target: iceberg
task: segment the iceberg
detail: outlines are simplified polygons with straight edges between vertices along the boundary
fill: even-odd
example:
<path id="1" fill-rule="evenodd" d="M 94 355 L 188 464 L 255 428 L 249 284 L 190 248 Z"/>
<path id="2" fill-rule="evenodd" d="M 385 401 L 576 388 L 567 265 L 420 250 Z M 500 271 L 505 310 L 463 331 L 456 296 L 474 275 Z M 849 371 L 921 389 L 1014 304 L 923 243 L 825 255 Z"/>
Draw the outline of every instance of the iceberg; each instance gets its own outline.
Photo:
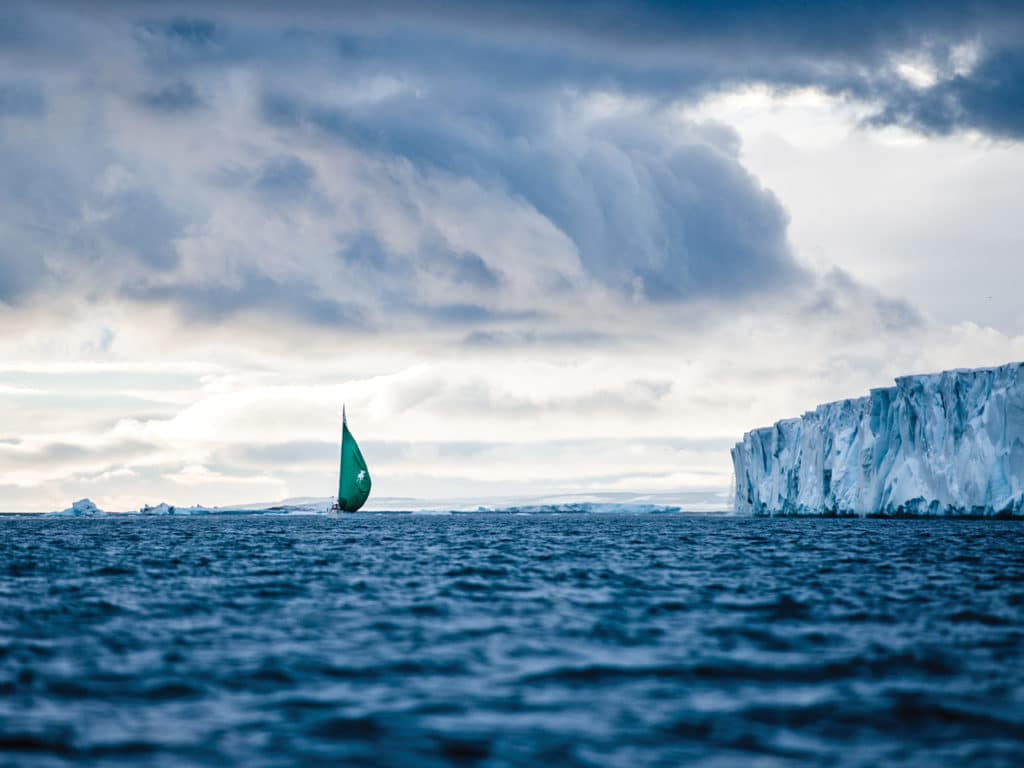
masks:
<path id="1" fill-rule="evenodd" d="M 868 396 L 824 404 L 798 418 L 783 420 L 769 427 L 752 430 L 731 451 L 735 474 L 735 512 L 756 515 L 838 514 L 843 515 L 1024 515 L 1024 362 L 999 367 L 897 377 L 895 387 L 873 389 Z"/>
<path id="2" fill-rule="evenodd" d="M 60 511 L 49 512 L 48 515 L 75 517 L 85 517 L 105 515 L 108 513 L 100 509 L 89 498 L 84 498 L 72 503 L 71 507 L 65 509 Z"/>

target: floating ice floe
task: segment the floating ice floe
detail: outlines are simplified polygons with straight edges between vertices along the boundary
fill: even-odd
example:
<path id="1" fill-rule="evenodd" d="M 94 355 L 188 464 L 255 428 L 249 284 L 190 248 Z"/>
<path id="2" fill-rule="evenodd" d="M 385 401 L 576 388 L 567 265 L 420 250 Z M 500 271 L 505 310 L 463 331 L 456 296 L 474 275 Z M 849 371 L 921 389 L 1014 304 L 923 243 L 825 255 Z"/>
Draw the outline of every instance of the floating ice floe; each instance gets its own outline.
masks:
<path id="1" fill-rule="evenodd" d="M 595 514 L 599 513 L 614 514 L 662 514 L 679 513 L 683 510 L 678 506 L 641 503 L 566 502 L 562 503 L 515 505 L 504 507 L 495 507 L 477 506 L 476 513 L 531 514 L 579 514 L 584 513 Z"/>
<path id="2" fill-rule="evenodd" d="M 826 514 L 1019 515 L 1024 513 L 1024 362 L 993 368 L 949 371 L 937 374 L 897 378 L 895 387 L 874 389 L 869 396 L 821 405 L 805 415 L 750 432 L 731 450 L 736 478 L 736 512 L 752 514 Z"/>
<path id="3" fill-rule="evenodd" d="M 138 514 L 145 515 L 188 515 L 211 514 L 211 509 L 199 506 L 183 507 L 161 503 L 155 506 L 145 505 L 139 510 Z"/>

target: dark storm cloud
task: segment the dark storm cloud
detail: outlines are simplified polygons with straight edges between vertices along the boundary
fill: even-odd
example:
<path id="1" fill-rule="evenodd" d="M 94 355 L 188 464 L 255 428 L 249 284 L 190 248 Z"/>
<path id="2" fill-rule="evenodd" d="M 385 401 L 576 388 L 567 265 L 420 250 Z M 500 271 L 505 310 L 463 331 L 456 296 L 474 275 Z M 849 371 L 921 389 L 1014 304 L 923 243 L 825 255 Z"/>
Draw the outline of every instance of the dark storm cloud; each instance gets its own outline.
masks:
<path id="1" fill-rule="evenodd" d="M 545 100 L 536 105 L 507 102 L 501 94 L 440 87 L 424 98 L 396 98 L 350 110 L 277 94 L 266 96 L 262 113 L 271 125 L 312 128 L 373 152 L 400 157 L 489 185 L 497 182 L 532 205 L 576 243 L 585 266 L 605 284 L 627 295 L 640 295 L 654 301 L 678 301 L 704 296 L 731 297 L 788 286 L 801 277 L 784 239 L 787 216 L 778 201 L 739 166 L 735 136 L 725 129 L 703 129 L 678 146 L 648 129 L 649 114 L 603 121 L 579 137 L 562 138 L 555 133 L 559 120 L 570 119 Z"/>
<path id="2" fill-rule="evenodd" d="M 210 61 L 226 56 L 224 33 L 214 22 L 204 19 L 178 17 L 165 20 L 150 20 L 139 22 L 135 29 L 135 37 L 151 62 L 166 66 L 199 60 Z"/>
<path id="3" fill-rule="evenodd" d="M 419 306 L 414 308 L 416 314 L 437 324 L 458 326 L 463 325 L 479 325 L 500 322 L 519 322 L 542 319 L 543 315 L 537 312 L 527 311 L 518 312 L 497 310 L 483 305 L 464 303 L 450 303 L 431 306 Z"/>
<path id="4" fill-rule="evenodd" d="M 488 266 L 478 254 L 467 251 L 460 253 L 451 252 L 441 267 L 442 273 L 456 284 L 468 284 L 480 289 L 497 289 L 503 281 L 500 274 Z"/>
<path id="5" fill-rule="evenodd" d="M 370 276 L 392 270 L 398 263 L 385 249 L 378 239 L 371 233 L 363 233 L 350 239 L 339 251 L 339 258 L 351 268 L 363 273 L 361 276 Z"/>
<path id="6" fill-rule="evenodd" d="M 926 88 L 890 88 L 884 95 L 885 109 L 868 121 L 874 125 L 897 124 L 928 134 L 949 134 L 959 130 L 972 129 L 997 138 L 1024 139 L 1024 43 L 1018 48 L 987 51 L 969 74 L 959 74 Z"/>
<path id="7" fill-rule="evenodd" d="M 878 122 L 896 122 L 933 133 L 969 127 L 999 136 L 1020 137 L 1024 131 L 1024 117 L 1006 101 L 1016 97 L 1024 28 L 1024 5 L 1004 0 L 969 2 L 800 1 L 710 2 L 608 2 L 583 6 L 569 2 L 448 3 L 422 5 L 402 2 L 376 3 L 371 13 L 349 3 L 302 2 L 290 5 L 290 22 L 338 23 L 337 52 L 347 67 L 386 65 L 404 72 L 428 72 L 435 78 L 493 80 L 507 90 L 533 89 L 548 84 L 618 88 L 629 91 L 693 98 L 721 87 L 757 82 L 784 87 L 812 86 L 882 102 Z M 230 29 L 248 11 L 252 18 L 275 15 L 272 4 L 222 2 L 210 5 L 179 4 L 199 16 L 144 24 L 145 32 L 176 53 L 175 61 L 204 62 L 212 56 L 245 57 L 266 40 L 250 30 L 242 35 Z M 920 94 L 906 88 L 892 67 L 892 56 L 910 52 L 927 54 L 940 68 L 948 63 L 954 45 L 967 42 L 978 44 L 982 52 L 977 75 L 964 75 Z M 274 47 L 288 46 L 289 37 L 281 35 Z"/>
<path id="8" fill-rule="evenodd" d="M 187 315 L 210 321 L 258 308 L 322 326 L 372 326 L 373 307 L 440 327 L 545 321 L 577 284 L 559 274 L 537 293 L 535 309 L 497 309 L 517 267 L 516 256 L 454 246 L 425 224 L 420 243 L 389 251 L 368 224 L 361 235 L 346 235 L 333 258 L 345 282 L 337 291 L 309 274 L 269 274 L 258 246 L 231 260 L 234 273 L 200 282 L 182 272 L 181 237 L 202 228 L 203 215 L 171 200 L 158 174 L 97 198 L 100 175 L 129 151 L 105 138 L 102 110 L 110 95 L 142 105 L 152 152 L 160 154 L 160 134 L 184 118 L 209 126 L 209 140 L 247 146 L 246 127 L 273 132 L 279 145 L 258 158 L 224 160 L 226 167 L 193 180 L 223 196 L 246 195 L 281 221 L 300 209 L 308 219 L 336 216 L 318 168 L 304 145 L 337 146 L 472 183 L 535 210 L 572 243 L 585 274 L 623 300 L 669 304 L 708 299 L 732 303 L 757 294 L 780 294 L 810 281 L 787 247 L 785 209 L 742 167 L 737 137 L 726 128 L 696 125 L 671 116 L 669 107 L 721 89 L 759 83 L 780 88 L 810 86 L 879 103 L 874 120 L 938 134 L 968 128 L 1011 139 L 1024 134 L 1023 10 L 1014 3 L 870 2 L 624 3 L 402 3 L 298 3 L 184 2 L 157 5 L 127 1 L 94 3 L 13 3 L 0 11 L 0 62 L 17 68 L 80 73 L 90 94 L 64 111 L 87 110 L 84 134 L 59 139 L 81 145 L 82 167 L 68 172 L 48 159 L 55 138 L 0 138 L 2 154 L 32 156 L 0 192 L 17 233 L 0 251 L 0 300 L 10 302 L 46 284 L 52 266 L 64 281 L 94 269 L 94 290 L 180 305 Z M 47 84 L 0 83 L 0 117 L 48 119 L 57 106 Z M 894 60 L 907 53 L 926 57 L 941 75 L 933 87 L 913 88 L 901 78 Z M 551 329 L 470 329 L 467 345 L 558 338 Z M 632 104 L 603 118 L 579 113 L 594 92 Z M 872 306 L 894 326 L 914 321 L 913 312 L 872 298 Z M 974 68 L 953 73 L 956 46 L 968 42 L 978 50 Z M 248 83 L 261 99 L 255 116 L 242 96 Z"/>
<path id="9" fill-rule="evenodd" d="M 0 82 L 0 118 L 7 117 L 40 117 L 46 113 L 46 103 L 42 88 L 38 83 L 28 82 L 18 82 L 8 83 Z"/>
<path id="10" fill-rule="evenodd" d="M 657 50 L 695 44 L 716 45 L 729 40 L 743 48 L 788 50 L 797 47 L 819 56 L 834 52 L 847 56 L 870 51 L 878 52 L 940 35 L 972 34 L 977 28 L 996 24 L 1019 9 L 1019 4 L 1010 0 L 982 1 L 954 0 L 863 0 L 853 3 L 842 0 L 821 0 L 811 3 L 801 0 L 693 0 L 683 3 L 666 0 L 608 0 L 583 6 L 573 0 L 512 0 L 500 3 L 481 3 L 470 0 L 450 0 L 425 5 L 414 0 L 382 0 L 373 4 L 326 0 L 292 0 L 284 10 L 275 0 L 221 0 L 217 2 L 179 0 L 160 9 L 166 20 L 147 25 L 164 36 L 206 47 L 218 38 L 218 23 L 245 15 L 253 18 L 288 19 L 295 25 L 317 26 L 332 21 L 378 29 L 398 22 L 425 23 L 502 36 L 511 34 L 552 38 L 566 43 L 578 40 Z M 140 17 L 154 17 L 153 4 L 144 0 L 95 0 L 89 6 Z M 81 5 L 75 0 L 53 3 L 71 8 Z"/>
<path id="11" fill-rule="evenodd" d="M 0 245 L 0 303 L 12 304 L 21 296 L 35 287 L 47 274 L 41 258 L 35 256 L 18 254 L 8 245 Z"/>
<path id="12" fill-rule="evenodd" d="M 761 0 L 737 2 L 605 2 L 594 4 L 525 1 L 483 4 L 464 1 L 424 4 L 409 2 L 352 3 L 300 0 L 283 7 L 273 2 L 177 2 L 160 6 L 129 0 L 112 0 L 88 6 L 97 18 L 129 19 L 148 58 L 162 66 L 199 66 L 245 60 L 266 61 L 300 58 L 312 40 L 332 39 L 345 73 L 366 69 L 426 74 L 431 79 L 492 81 L 505 90 L 535 89 L 546 85 L 609 88 L 690 98 L 721 87 L 757 81 L 783 87 L 810 86 L 882 100 L 881 118 L 933 130 L 964 126 L 1018 137 L 1024 129 L 1019 113 L 1008 114 L 1000 95 L 1014 80 L 1002 66 L 1015 67 L 1024 41 L 1024 4 L 1010 0 L 943 1 L 825 0 Z M 966 41 L 980 46 L 982 67 L 990 64 L 993 76 L 966 77 L 917 100 L 901 90 L 890 60 L 899 53 L 925 52 L 939 64 L 947 63 L 953 46 Z M 29 5 L 17 3 L 0 15 L 0 41 L 46 36 L 30 19 Z M 83 6 L 70 0 L 51 4 L 74 12 Z M 951 120 L 960 110 L 968 117 Z"/>
<path id="13" fill-rule="evenodd" d="M 470 288 L 486 293 L 492 292 L 500 288 L 504 281 L 502 274 L 487 264 L 480 255 L 471 251 L 454 251 L 441 237 L 436 236 L 424 238 L 416 252 L 415 260 L 425 272 L 457 288 Z"/>
<path id="14" fill-rule="evenodd" d="M 99 241 L 95 247 L 103 249 L 103 241 L 114 242 L 151 269 L 162 271 L 170 270 L 178 264 L 178 256 L 174 243 L 184 227 L 183 219 L 161 199 L 156 191 L 144 188 L 135 188 L 118 192 L 107 199 L 109 213 L 102 225 L 96 228 Z"/>
<path id="15" fill-rule="evenodd" d="M 453 299 L 468 292 L 490 296 L 500 289 L 504 281 L 502 274 L 491 267 L 477 254 L 470 251 L 455 251 L 437 234 L 426 236 L 415 250 L 407 253 L 390 252 L 372 233 L 366 232 L 348 239 L 338 253 L 339 260 L 345 265 L 352 284 L 362 286 L 363 292 L 372 292 L 391 317 L 406 317 L 442 326 L 455 326 L 489 324 L 503 322 L 517 323 L 542 319 L 542 314 L 535 311 L 507 311 L 476 303 L 453 300 L 424 303 L 416 299 L 416 286 L 427 278 L 447 286 L 449 299 Z"/>
<path id="16" fill-rule="evenodd" d="M 190 111 L 201 107 L 203 103 L 193 86 L 185 81 L 179 81 L 139 95 L 139 101 L 142 105 L 151 109 L 172 113 Z"/>
<path id="17" fill-rule="evenodd" d="M 816 289 L 814 300 L 803 308 L 803 313 L 811 319 L 828 317 L 858 309 L 868 309 L 886 331 L 905 332 L 922 326 L 924 321 L 920 313 L 907 302 L 885 296 L 857 282 L 851 275 L 840 269 L 834 269 L 823 277 Z"/>
<path id="18" fill-rule="evenodd" d="M 232 192 L 248 190 L 271 212 L 276 210 L 287 209 L 295 205 L 314 204 L 322 210 L 330 210 L 330 205 L 317 188 L 317 171 L 300 158 L 292 154 L 280 154 L 268 158 L 256 166 L 233 165 L 219 168 L 208 176 L 211 182 Z"/>
<path id="19" fill-rule="evenodd" d="M 315 171 L 300 159 L 293 156 L 272 158 L 264 165 L 256 182 L 257 189 L 275 195 L 293 196 L 303 194 L 308 191 L 315 176 Z"/>
<path id="20" fill-rule="evenodd" d="M 162 189 L 116 165 L 115 156 L 103 140 L 102 131 L 90 116 L 81 116 L 69 135 L 58 133 L 67 121 L 61 119 L 53 130 L 53 119 L 37 128 L 26 126 L 0 134 L 0 204 L 3 241 L 0 245 L 0 300 L 12 304 L 44 288 L 98 295 L 118 288 L 123 281 L 132 279 L 138 271 L 165 273 L 179 265 L 176 247 L 188 217 L 162 196 Z M 105 170 L 118 171 L 106 178 Z M 52 130 L 62 139 L 54 142 Z"/>
<path id="21" fill-rule="evenodd" d="M 321 213 L 330 213 L 332 206 L 317 187 L 317 171 L 301 159 L 293 155 L 282 155 L 267 159 L 259 169 L 252 183 L 253 190 L 270 211 L 287 211 L 296 206 L 303 206 Z"/>
<path id="22" fill-rule="evenodd" d="M 122 288 L 123 295 L 134 300 L 169 302 L 179 307 L 185 320 L 206 323 L 217 322 L 244 312 L 254 310 L 267 311 L 313 325 L 341 329 L 364 329 L 366 325 L 362 309 L 356 305 L 321 295 L 316 286 L 297 280 L 276 280 L 248 268 L 238 273 L 230 284 L 215 282 L 196 283 L 184 281 L 135 285 L 127 285 Z"/>

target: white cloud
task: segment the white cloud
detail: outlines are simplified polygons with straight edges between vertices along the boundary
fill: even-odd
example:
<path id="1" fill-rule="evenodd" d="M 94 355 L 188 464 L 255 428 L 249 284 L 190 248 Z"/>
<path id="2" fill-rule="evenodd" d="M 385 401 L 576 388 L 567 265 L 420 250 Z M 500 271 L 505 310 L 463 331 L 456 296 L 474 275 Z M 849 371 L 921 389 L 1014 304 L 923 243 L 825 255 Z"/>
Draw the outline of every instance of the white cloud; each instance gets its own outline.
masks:
<path id="1" fill-rule="evenodd" d="M 899 128 L 871 129 L 858 127 L 864 112 L 843 99 L 815 99 L 809 115 L 806 104 L 760 92 L 758 109 L 745 110 L 734 105 L 746 99 L 745 91 L 735 97 L 724 95 L 706 105 L 707 115 L 728 121 L 742 135 L 744 161 L 780 198 L 790 215 L 789 235 L 798 258 L 822 272 L 836 266 L 889 295 L 902 297 L 948 326 L 965 321 L 991 325 L 1010 335 L 1024 333 L 1024 314 L 1018 311 L 1013 288 L 1024 280 L 1024 231 L 1016 214 L 1019 204 L 1019 180 L 1024 174 L 1024 147 L 1017 143 L 999 144 L 967 134 L 928 140 Z"/>
<path id="2" fill-rule="evenodd" d="M 670 313 L 654 312 L 649 319 L 662 325 L 657 339 L 563 352 L 553 348 L 476 349 L 437 345 L 425 336 L 368 339 L 344 358 L 323 366 L 318 348 L 262 349 L 259 332 L 236 327 L 230 338 L 196 347 L 190 331 L 132 351 L 133 362 L 81 384 L 86 372 L 43 376 L 44 359 L 23 373 L 7 367 L 0 382 L 34 379 L 32 398 L 53 398 L 43 417 L 14 430 L 20 442 L 0 448 L 23 459 L 0 470 L 0 486 L 35 489 L 36 497 L 5 491 L 6 507 L 46 508 L 87 494 L 111 508 L 131 508 L 165 499 L 175 503 L 227 503 L 289 496 L 328 495 L 334 483 L 340 403 L 348 402 L 350 424 L 365 447 L 379 496 L 456 496 L 488 493 L 505 495 L 619 489 L 635 491 L 724 486 L 730 473 L 727 445 L 749 428 L 797 414 L 825 400 L 858 395 L 908 372 L 999 363 L 1024 356 L 1024 341 L 968 322 L 952 328 L 928 323 L 909 330 L 889 329 L 871 305 L 872 296 L 841 281 L 787 306 L 759 305 L 709 322 L 698 331 L 671 327 Z M 134 394 L 156 393 L 150 402 L 124 403 L 124 377 L 146 376 Z M 187 360 L 195 354 L 232 363 L 208 375 Z M 96 398 L 110 398 L 108 426 L 94 429 Z M 53 460 L 54 445 L 76 446 L 78 450 Z M 129 415 L 160 407 L 163 414 L 144 419 Z M 245 452 L 280 450 L 265 461 Z M 168 378 L 173 399 L 153 383 Z M 231 344 L 250 352 L 232 360 Z"/>
<path id="3" fill-rule="evenodd" d="M 376 494 L 422 496 L 724 487 L 730 471 L 727 446 L 747 429 L 891 382 L 895 375 L 1024 359 L 1024 327 L 1015 288 L 1024 276 L 1018 195 L 1024 155 L 1017 144 L 996 145 L 963 135 L 934 141 L 902 129 L 861 127 L 879 106 L 826 95 L 826 85 L 781 89 L 756 84 L 714 94 L 697 106 L 664 98 L 671 85 L 629 93 L 630 71 L 607 83 L 595 74 L 494 88 L 486 75 L 407 66 L 409 60 L 339 74 L 335 39 L 311 35 L 301 51 L 272 49 L 282 41 L 259 18 L 184 62 L 182 45 L 111 11 L 104 21 L 48 11 L 54 32 L 70 39 L 34 68 L 48 111 L 6 119 L 0 138 L 0 385 L 0 509 L 56 509 L 85 494 L 114 510 L 160 501 L 213 504 L 332 492 L 341 402 L 372 464 Z M 155 109 L 145 96 L 183 83 L 196 112 Z M 928 61 L 910 56 L 896 66 L 919 89 L 938 76 Z M 973 72 L 981 48 L 966 42 L 951 58 L 954 73 Z"/>

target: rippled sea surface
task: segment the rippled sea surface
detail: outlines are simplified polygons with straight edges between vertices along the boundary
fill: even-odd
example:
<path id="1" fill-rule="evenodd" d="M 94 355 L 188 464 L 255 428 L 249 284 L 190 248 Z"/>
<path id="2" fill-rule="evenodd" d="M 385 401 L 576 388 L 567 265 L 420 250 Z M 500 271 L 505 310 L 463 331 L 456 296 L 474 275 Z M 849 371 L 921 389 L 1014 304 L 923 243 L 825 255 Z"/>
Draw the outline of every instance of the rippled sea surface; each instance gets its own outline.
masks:
<path id="1" fill-rule="evenodd" d="M 1024 524 L 1009 521 L 748 519 L 654 515 L 357 515 L 339 517 L 247 517 L 78 519 L 0 518 L 0 765 L 555 765 L 559 766 L 1024 765 Z"/>

